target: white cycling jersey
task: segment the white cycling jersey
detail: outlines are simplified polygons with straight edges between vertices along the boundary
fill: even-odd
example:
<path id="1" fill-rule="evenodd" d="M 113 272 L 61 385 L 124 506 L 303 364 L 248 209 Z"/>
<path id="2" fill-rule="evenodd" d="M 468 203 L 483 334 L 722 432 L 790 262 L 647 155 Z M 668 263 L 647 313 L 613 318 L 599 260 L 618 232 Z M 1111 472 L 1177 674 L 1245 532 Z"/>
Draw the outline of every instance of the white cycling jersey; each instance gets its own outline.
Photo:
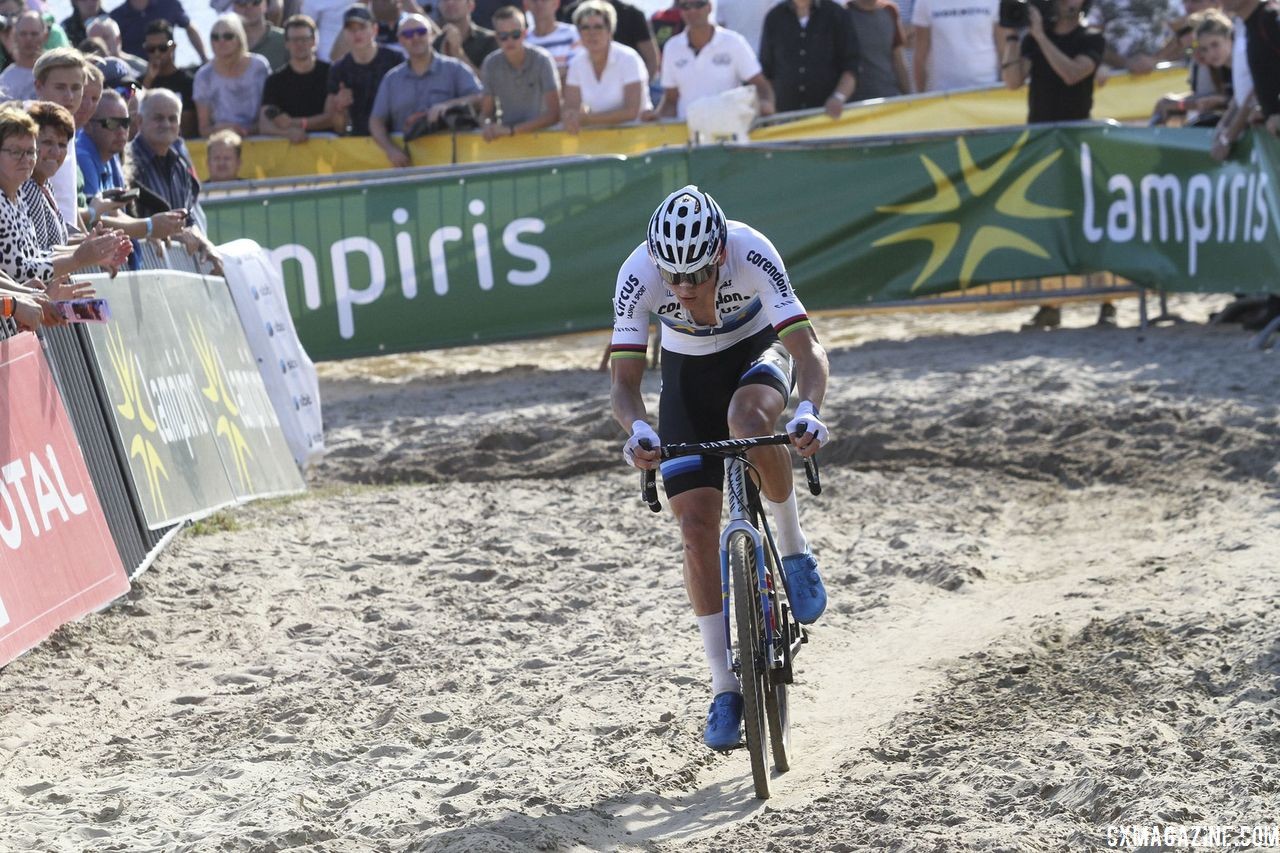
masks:
<path id="1" fill-rule="evenodd" d="M 662 323 L 662 349 L 688 355 L 704 355 L 720 352 L 772 324 L 780 339 L 795 330 L 811 326 L 804 308 L 793 289 L 776 248 L 764 235 L 742 222 L 727 221 L 726 260 L 720 268 L 716 295 L 717 319 L 716 325 L 699 325 L 688 314 L 660 276 L 644 241 L 631 253 L 619 271 L 614 300 L 614 321 L 610 358 L 645 358 L 651 313 Z"/>

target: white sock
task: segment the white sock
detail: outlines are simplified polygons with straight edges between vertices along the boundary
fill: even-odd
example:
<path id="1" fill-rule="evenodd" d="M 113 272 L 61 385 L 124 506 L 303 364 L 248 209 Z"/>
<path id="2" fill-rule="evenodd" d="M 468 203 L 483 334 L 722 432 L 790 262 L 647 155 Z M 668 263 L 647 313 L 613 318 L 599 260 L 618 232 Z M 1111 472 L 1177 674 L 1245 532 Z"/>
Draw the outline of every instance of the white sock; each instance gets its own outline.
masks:
<path id="1" fill-rule="evenodd" d="M 786 500 L 776 503 L 761 494 L 762 502 L 767 508 L 774 522 L 774 532 L 780 556 L 788 556 L 802 553 L 809 547 L 800 525 L 794 487 Z"/>
<path id="2" fill-rule="evenodd" d="M 723 613 L 717 613 L 709 615 L 696 617 L 704 647 L 704 651 L 712 674 L 712 692 L 713 696 L 726 691 L 741 692 L 741 687 L 737 678 L 730 667 L 728 656 Z"/>

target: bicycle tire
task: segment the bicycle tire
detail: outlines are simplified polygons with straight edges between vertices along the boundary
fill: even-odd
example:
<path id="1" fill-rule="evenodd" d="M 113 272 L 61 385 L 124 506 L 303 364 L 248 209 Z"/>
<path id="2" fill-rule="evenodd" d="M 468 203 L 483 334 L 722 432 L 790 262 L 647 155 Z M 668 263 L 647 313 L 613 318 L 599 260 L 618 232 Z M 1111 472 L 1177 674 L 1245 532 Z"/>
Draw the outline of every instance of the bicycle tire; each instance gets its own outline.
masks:
<path id="1" fill-rule="evenodd" d="M 740 673 L 743 695 L 743 713 L 746 745 L 749 753 L 756 798 L 769 799 L 770 785 L 766 751 L 768 738 L 764 696 L 767 680 L 766 663 L 759 654 L 762 634 L 755 547 L 748 534 L 739 532 L 731 536 L 728 549 L 739 650 Z"/>
<path id="2" fill-rule="evenodd" d="M 780 672 L 771 668 L 766 672 L 765 687 L 765 708 L 774 768 L 779 774 L 788 772 L 790 768 L 790 721 L 787 685 Z M 767 542 L 765 546 L 766 569 L 770 585 L 770 601 L 777 630 L 774 635 L 776 643 L 790 643 L 786 626 L 787 620 L 781 607 L 782 597 L 779 593 L 780 577 L 775 555 L 771 546 Z"/>

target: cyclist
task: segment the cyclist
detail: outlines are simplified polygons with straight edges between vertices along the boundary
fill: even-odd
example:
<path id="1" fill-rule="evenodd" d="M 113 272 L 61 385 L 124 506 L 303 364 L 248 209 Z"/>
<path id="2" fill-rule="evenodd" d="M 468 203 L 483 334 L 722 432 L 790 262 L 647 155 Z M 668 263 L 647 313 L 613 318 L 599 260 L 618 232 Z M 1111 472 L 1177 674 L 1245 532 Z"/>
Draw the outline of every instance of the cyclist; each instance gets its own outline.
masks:
<path id="1" fill-rule="evenodd" d="M 703 742 L 720 751 L 738 745 L 743 703 L 740 684 L 727 659 L 719 554 L 719 541 L 724 471 L 718 456 L 691 456 L 659 463 L 659 433 L 669 443 L 699 442 L 771 434 L 795 385 L 800 401 L 785 430 L 802 456 L 812 456 L 829 436 L 818 415 L 828 379 L 828 361 L 774 246 L 760 232 L 741 222 L 727 220 L 712 196 L 689 184 L 666 197 L 651 217 L 646 238 L 623 263 L 617 278 L 611 348 L 612 408 L 616 420 L 631 433 L 622 451 L 626 463 L 645 470 L 660 467 L 665 490 L 682 534 L 685 586 L 698 623 L 712 678 L 712 695 Z M 798 517 L 789 456 L 784 446 L 753 448 L 748 457 L 762 476 L 762 501 L 772 515 L 796 618 L 807 625 L 816 621 L 826 607 L 826 593 Z M 652 428 L 641 392 L 650 313 L 661 321 L 662 377 L 657 433 Z M 802 438 L 793 436 L 802 421 L 808 427 Z"/>

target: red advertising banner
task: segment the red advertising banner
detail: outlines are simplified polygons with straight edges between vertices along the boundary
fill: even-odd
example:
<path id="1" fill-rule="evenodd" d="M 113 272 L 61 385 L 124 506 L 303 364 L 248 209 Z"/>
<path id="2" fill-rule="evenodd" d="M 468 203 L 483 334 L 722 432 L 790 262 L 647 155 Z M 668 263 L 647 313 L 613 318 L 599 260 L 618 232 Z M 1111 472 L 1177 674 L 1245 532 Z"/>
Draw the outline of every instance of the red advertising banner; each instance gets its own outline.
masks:
<path id="1" fill-rule="evenodd" d="M 0 667 L 39 643 L 59 627 L 101 607 L 127 591 L 129 585 L 56 384 L 36 336 L 26 333 L 0 342 Z"/>

